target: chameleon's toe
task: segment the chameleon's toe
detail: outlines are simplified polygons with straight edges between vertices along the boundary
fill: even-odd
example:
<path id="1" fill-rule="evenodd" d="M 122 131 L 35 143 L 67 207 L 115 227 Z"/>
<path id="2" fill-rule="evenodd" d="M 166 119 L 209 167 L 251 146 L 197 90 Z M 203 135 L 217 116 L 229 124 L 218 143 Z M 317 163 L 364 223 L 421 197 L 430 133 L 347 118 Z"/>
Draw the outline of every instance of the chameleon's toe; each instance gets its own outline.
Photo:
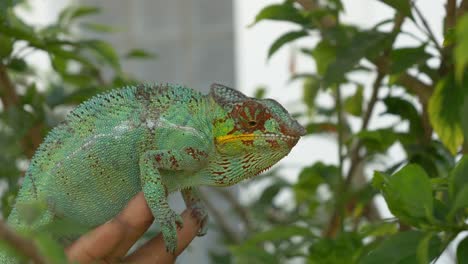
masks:
<path id="1" fill-rule="evenodd" d="M 161 230 L 164 240 L 166 247 L 166 251 L 171 253 L 174 254 L 177 247 L 177 231 L 178 227 L 179 229 L 183 227 L 183 221 L 181 216 L 173 212 L 172 212 L 170 216 L 165 219 L 161 222 Z"/>
<path id="2" fill-rule="evenodd" d="M 197 234 L 197 236 L 202 236 L 206 235 L 208 227 L 208 219 L 209 219 L 207 211 L 204 206 L 200 203 L 196 203 L 198 204 L 194 204 L 191 208 L 191 213 L 192 217 L 196 219 L 199 222 L 200 228 Z"/>

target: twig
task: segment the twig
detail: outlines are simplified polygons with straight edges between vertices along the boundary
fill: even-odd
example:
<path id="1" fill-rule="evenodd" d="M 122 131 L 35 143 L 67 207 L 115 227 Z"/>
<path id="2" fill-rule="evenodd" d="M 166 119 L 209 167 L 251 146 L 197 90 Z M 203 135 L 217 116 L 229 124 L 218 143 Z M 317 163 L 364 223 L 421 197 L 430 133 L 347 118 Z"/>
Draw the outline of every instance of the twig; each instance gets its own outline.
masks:
<path id="1" fill-rule="evenodd" d="M 35 263 L 40 264 L 44 264 L 49 263 L 40 253 L 36 246 L 32 241 L 19 236 L 11 230 L 7 226 L 4 222 L 0 220 L 0 238 L 5 241 L 20 253 L 30 259 Z"/>
<path id="2" fill-rule="evenodd" d="M 0 94 L 0 98 L 2 102 L 5 109 L 12 105 L 16 105 L 18 103 L 19 99 L 16 93 L 15 88 L 8 75 L 5 65 L 1 64 L 0 65 L 0 87 L 4 92 Z"/>
<path id="3" fill-rule="evenodd" d="M 439 51 L 442 51 L 443 48 L 440 45 L 435 37 L 435 35 L 432 30 L 424 16 L 423 16 L 421 11 L 419 9 L 413 1 L 412 5 L 418 17 L 421 21 L 426 32 L 425 32 L 429 38 L 434 44 Z M 418 27 L 420 26 L 416 23 L 416 24 Z"/>
<path id="4" fill-rule="evenodd" d="M 376 59 L 377 75 L 372 86 L 373 91 L 366 110 L 363 116 L 363 122 L 361 127 L 361 131 L 367 129 L 368 125 L 376 103 L 378 99 L 378 92 L 386 73 L 386 63 L 380 63 L 387 61 L 391 47 L 386 49 L 380 57 Z M 360 152 L 362 145 L 362 141 L 357 141 L 353 148 L 350 151 L 350 167 L 346 176 L 342 196 L 346 193 L 351 184 L 353 179 L 356 174 L 356 170 L 362 161 L 362 158 Z M 340 211 L 335 209 L 332 214 L 331 219 L 328 225 L 324 230 L 323 235 L 329 237 L 335 236 L 337 230 L 337 226 L 343 219 L 345 215 L 340 215 Z M 395 23 L 392 31 L 395 35 L 394 40 L 396 37 L 396 33 L 400 30 L 405 17 L 398 13 L 395 18 Z M 368 209 L 377 212 L 379 212 L 373 203 L 369 203 Z"/>
<path id="5" fill-rule="evenodd" d="M 214 219 L 219 226 L 221 230 L 228 239 L 236 243 L 240 243 L 241 240 L 237 233 L 232 230 L 231 229 L 221 212 L 215 207 L 202 191 L 199 192 L 200 197 L 203 201 L 204 204 L 211 213 L 210 215 L 213 216 Z"/>
<path id="6" fill-rule="evenodd" d="M 463 16 L 467 11 L 468 13 L 468 0 L 463 0 L 460 5 L 457 11 L 457 18 Z"/>
<path id="7" fill-rule="evenodd" d="M 232 207 L 237 213 L 241 219 L 244 223 L 247 230 L 252 230 L 254 229 L 251 221 L 250 218 L 248 210 L 245 209 L 232 194 L 230 191 L 220 188 L 213 188 L 216 192 L 220 194 L 224 199 L 230 203 Z"/>

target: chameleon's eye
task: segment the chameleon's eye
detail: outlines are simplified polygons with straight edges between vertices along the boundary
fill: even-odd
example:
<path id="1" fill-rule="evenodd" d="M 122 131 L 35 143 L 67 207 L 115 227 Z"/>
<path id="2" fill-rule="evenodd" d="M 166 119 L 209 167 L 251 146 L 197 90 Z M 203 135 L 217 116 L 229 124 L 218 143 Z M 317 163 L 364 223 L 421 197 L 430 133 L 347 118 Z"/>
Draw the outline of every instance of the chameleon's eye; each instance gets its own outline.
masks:
<path id="1" fill-rule="evenodd" d="M 258 123 L 254 120 L 252 120 L 248 122 L 248 125 L 252 127 L 255 127 L 257 124 Z"/>

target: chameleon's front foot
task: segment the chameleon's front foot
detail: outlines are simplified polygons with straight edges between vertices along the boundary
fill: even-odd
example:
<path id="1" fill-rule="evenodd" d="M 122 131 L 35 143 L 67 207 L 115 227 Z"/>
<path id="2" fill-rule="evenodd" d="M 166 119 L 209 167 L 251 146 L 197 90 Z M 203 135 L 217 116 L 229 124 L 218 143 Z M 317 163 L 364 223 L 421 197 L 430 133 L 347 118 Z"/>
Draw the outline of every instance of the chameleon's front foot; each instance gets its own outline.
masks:
<path id="1" fill-rule="evenodd" d="M 171 212 L 168 216 L 163 219 L 160 219 L 159 221 L 161 228 L 161 232 L 163 236 L 166 247 L 166 250 L 171 253 L 174 254 L 177 246 L 177 231 L 178 227 L 179 229 L 183 227 L 183 221 L 181 216 L 172 211 Z"/>

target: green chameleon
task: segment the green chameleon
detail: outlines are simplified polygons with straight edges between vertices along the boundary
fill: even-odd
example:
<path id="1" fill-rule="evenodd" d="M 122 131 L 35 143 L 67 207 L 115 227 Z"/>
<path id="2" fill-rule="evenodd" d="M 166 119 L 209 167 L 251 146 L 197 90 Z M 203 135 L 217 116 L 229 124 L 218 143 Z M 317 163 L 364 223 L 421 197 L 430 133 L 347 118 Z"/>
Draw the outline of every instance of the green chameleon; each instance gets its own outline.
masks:
<path id="1" fill-rule="evenodd" d="M 186 87 L 175 85 L 147 85 L 133 86 L 96 96 L 81 104 L 67 116 L 66 120 L 50 132 L 33 157 L 14 207 L 8 219 L 8 224 L 18 231 L 38 230 L 42 227 L 60 219 L 75 222 L 90 229 L 106 222 L 118 214 L 135 194 L 142 191 L 155 219 L 160 224 L 167 251 L 174 252 L 177 244 L 176 229 L 182 225 L 182 218 L 168 206 L 167 194 L 180 190 L 187 207 L 195 210 L 202 224 L 198 236 L 206 233 L 207 214 L 197 193 L 197 185 L 228 186 L 256 175 L 269 168 L 289 153 L 292 148 L 305 133 L 305 129 L 278 103 L 271 99 L 257 99 L 248 97 L 233 89 L 217 84 L 212 84 L 209 94 L 205 95 Z M 31 223 L 23 220 L 21 205 L 43 201 L 47 209 Z M 0 263 L 8 263 L 8 257 L 0 254 Z"/>

